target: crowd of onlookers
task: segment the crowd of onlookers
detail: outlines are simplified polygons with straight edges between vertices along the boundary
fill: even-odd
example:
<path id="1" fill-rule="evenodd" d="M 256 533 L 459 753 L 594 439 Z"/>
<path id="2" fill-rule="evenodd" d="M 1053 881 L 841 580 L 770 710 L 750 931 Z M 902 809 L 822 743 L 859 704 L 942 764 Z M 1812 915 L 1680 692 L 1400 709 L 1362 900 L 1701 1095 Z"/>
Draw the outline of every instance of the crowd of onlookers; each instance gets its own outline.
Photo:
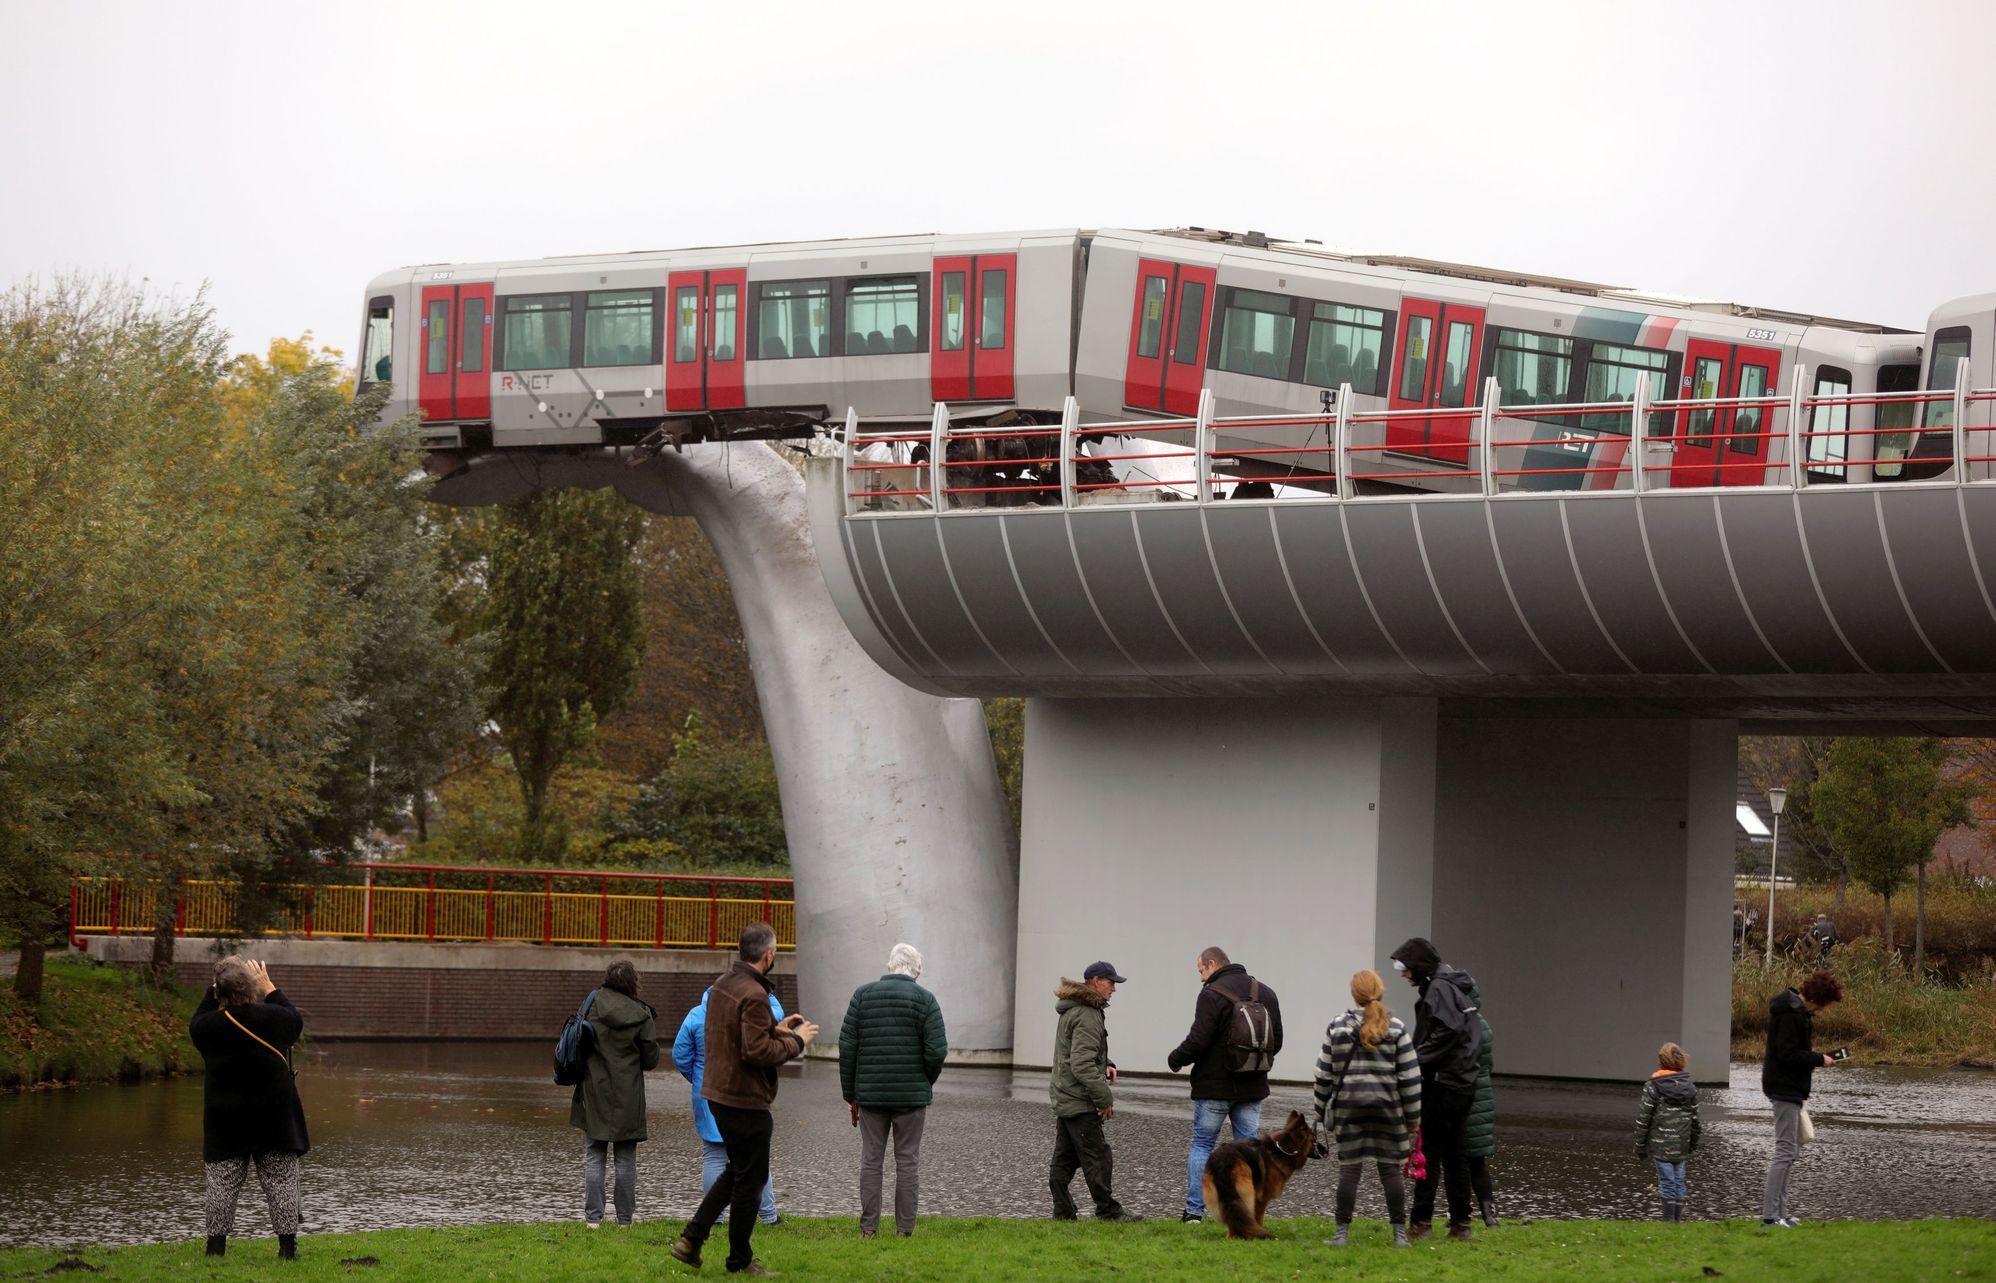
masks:
<path id="1" fill-rule="evenodd" d="M 1314 1157 L 1337 1162 L 1334 1247 L 1347 1245 L 1359 1186 L 1369 1166 L 1381 1184 L 1395 1247 L 1432 1233 L 1438 1191 L 1445 1200 L 1447 1238 L 1469 1239 L 1475 1219 L 1499 1225 L 1489 1160 L 1494 1150 L 1493 1033 L 1476 980 L 1416 936 L 1391 953 L 1391 968 L 1414 990 L 1412 1025 L 1391 1011 L 1381 975 L 1363 969 L 1350 978 L 1351 1007 L 1329 1022 L 1315 1066 Z M 709 1233 L 728 1221 L 728 1272 L 767 1275 L 752 1249 L 755 1226 L 779 1220 L 769 1162 L 779 1066 L 800 1057 L 821 1031 L 810 1019 L 784 1012 L 770 976 L 778 955 L 774 930 L 760 922 L 742 931 L 737 958 L 684 1017 L 672 1042 L 673 1064 L 689 1084 L 703 1160 L 702 1201 L 670 1249 L 676 1260 L 698 1268 Z M 222 961 L 190 1027 L 207 1067 L 204 1114 L 208 1253 L 223 1254 L 241 1188 L 253 1168 L 269 1203 L 281 1257 L 294 1258 L 300 1221 L 299 1160 L 309 1146 L 291 1058 L 304 1021 L 259 963 L 232 956 Z M 871 1239 L 879 1232 L 887 1151 L 894 1152 L 896 1234 L 915 1232 L 922 1132 L 949 1046 L 938 999 L 920 983 L 922 955 L 903 943 L 889 953 L 886 974 L 853 992 L 838 1034 L 840 1089 L 860 1141 L 858 1234 Z M 1192 1124 L 1182 1222 L 1198 1224 L 1209 1214 L 1203 1181 L 1226 1129 L 1237 1143 L 1255 1137 L 1284 1033 L 1278 993 L 1214 946 L 1196 956 L 1200 985 L 1188 1034 L 1166 1057 L 1171 1072 L 1188 1071 Z M 663 1061 L 655 1010 L 641 998 L 635 968 L 614 962 L 584 1008 L 592 1039 L 573 1091 L 570 1122 L 584 1132 L 584 1222 L 596 1229 L 610 1204 L 619 1225 L 636 1216 L 636 1145 L 647 1138 L 645 1075 Z M 1119 1074 L 1108 1047 L 1107 1008 L 1125 977 L 1101 960 L 1055 990 L 1056 1029 L 1048 1091 L 1055 1124 L 1048 1174 L 1053 1218 L 1077 1219 L 1071 1181 L 1080 1173 L 1098 1219 L 1140 1221 L 1114 1194 L 1114 1152 L 1108 1134 Z M 1761 1087 L 1773 1106 L 1775 1142 L 1763 1199 L 1762 1226 L 1793 1227 L 1786 1205 L 1787 1175 L 1813 1131 L 1806 1107 L 1815 1070 L 1844 1058 L 1814 1048 L 1812 1016 L 1842 996 L 1834 975 L 1821 971 L 1772 999 Z M 1638 1098 L 1636 1155 L 1655 1164 L 1661 1218 L 1679 1222 L 1702 1127 L 1683 1048 L 1665 1041 Z"/>

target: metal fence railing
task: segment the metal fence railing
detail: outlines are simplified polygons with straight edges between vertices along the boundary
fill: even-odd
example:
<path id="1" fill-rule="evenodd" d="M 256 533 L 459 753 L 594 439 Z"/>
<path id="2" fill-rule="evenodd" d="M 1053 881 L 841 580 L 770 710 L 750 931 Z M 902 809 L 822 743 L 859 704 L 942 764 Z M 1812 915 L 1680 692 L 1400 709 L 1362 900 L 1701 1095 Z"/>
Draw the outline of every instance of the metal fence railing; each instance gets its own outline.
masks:
<path id="1" fill-rule="evenodd" d="M 644 948 L 711 948 L 732 946 L 744 926 L 765 919 L 776 929 L 779 947 L 792 950 L 797 942 L 794 887 L 787 879 L 364 863 L 344 866 L 328 882 L 264 887 L 278 906 L 274 922 L 251 934 L 319 939 L 452 942 L 505 941 Z M 150 934 L 156 929 L 163 896 L 169 896 L 176 935 L 238 936 L 237 884 L 212 880 L 180 881 L 78 874 L 72 881 L 71 939 L 86 935 Z"/>

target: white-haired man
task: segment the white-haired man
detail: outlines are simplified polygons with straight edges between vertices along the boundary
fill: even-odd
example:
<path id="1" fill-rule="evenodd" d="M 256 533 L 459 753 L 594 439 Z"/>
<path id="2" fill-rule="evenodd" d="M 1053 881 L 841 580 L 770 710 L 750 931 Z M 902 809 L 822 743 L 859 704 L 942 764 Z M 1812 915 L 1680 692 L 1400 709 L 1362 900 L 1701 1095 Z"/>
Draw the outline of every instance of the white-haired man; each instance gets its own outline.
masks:
<path id="1" fill-rule="evenodd" d="M 884 1155 L 890 1133 L 894 1142 L 896 1231 L 904 1237 L 913 1233 L 919 1192 L 919 1149 L 934 1084 L 946 1059 L 948 1043 L 938 999 L 917 982 L 922 970 L 921 954 L 910 944 L 895 944 L 888 957 L 888 975 L 857 988 L 850 1001 L 839 1038 L 841 1090 L 862 1141 L 860 1234 L 864 1238 L 876 1237 L 881 1209 Z"/>

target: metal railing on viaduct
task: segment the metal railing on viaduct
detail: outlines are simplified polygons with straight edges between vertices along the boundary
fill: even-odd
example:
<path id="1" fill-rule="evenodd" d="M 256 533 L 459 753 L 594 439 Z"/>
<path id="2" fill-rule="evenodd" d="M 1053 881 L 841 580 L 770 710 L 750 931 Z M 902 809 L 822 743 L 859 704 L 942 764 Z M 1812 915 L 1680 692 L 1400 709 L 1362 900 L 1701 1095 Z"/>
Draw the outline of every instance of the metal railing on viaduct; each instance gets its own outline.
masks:
<path id="1" fill-rule="evenodd" d="M 790 879 L 371 863 L 356 863 L 339 868 L 328 882 L 267 887 L 281 905 L 275 920 L 252 935 L 387 942 L 456 942 L 515 941 L 545 944 L 669 949 L 731 947 L 744 926 L 763 919 L 771 923 L 784 950 L 796 947 L 794 888 Z M 166 883 L 156 879 L 80 874 L 71 883 L 71 940 L 86 935 L 146 935 L 154 931 L 163 895 L 171 896 L 176 935 L 233 936 L 240 934 L 237 884 L 214 879 Z"/>

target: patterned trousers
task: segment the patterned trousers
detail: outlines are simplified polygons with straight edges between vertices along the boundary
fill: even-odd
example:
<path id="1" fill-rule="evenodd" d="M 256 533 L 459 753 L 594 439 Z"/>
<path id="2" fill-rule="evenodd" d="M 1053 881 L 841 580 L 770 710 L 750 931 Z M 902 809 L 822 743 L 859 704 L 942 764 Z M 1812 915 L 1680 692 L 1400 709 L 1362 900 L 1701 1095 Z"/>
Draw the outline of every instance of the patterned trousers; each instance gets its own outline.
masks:
<path id="1" fill-rule="evenodd" d="M 206 1164 L 206 1192 L 205 1201 L 206 1233 L 211 1237 L 228 1235 L 232 1229 L 240 1193 L 253 1161 L 269 1209 L 273 1232 L 281 1236 L 297 1235 L 301 1220 L 300 1185 L 300 1154 L 273 1151 Z"/>

